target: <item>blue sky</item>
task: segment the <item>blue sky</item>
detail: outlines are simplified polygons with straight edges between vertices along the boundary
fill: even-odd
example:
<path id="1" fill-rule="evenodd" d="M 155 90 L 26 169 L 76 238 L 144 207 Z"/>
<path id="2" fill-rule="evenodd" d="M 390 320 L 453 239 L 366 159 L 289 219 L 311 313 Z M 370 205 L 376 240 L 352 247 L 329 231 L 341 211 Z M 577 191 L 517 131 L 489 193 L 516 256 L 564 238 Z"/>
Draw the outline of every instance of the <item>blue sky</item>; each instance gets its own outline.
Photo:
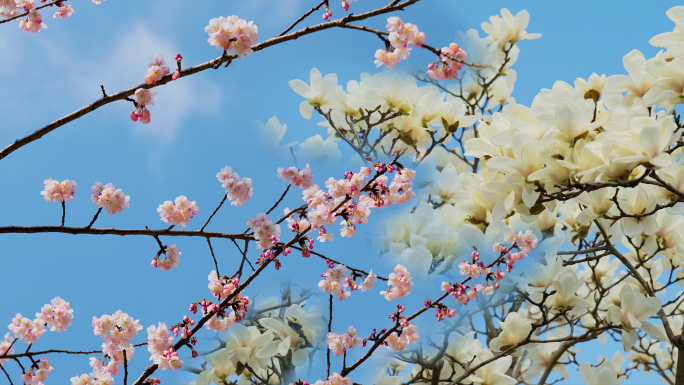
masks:
<path id="1" fill-rule="evenodd" d="M 297 78 L 308 82 L 310 68 L 319 68 L 323 74 L 337 72 L 341 85 L 365 72 L 376 73 L 372 54 L 382 46 L 378 38 L 353 30 L 326 31 L 267 49 L 218 70 L 209 70 L 158 88 L 159 100 L 151 107 L 152 123 L 144 125 L 130 121 L 131 104 L 123 101 L 107 105 L 21 149 L 0 161 L 1 198 L 5 205 L 0 216 L 0 225 L 58 225 L 62 213 L 58 203 L 46 203 L 39 194 L 46 178 L 78 181 L 77 199 L 67 203 L 67 226 L 85 226 L 97 209 L 88 198 L 93 182 L 113 183 L 131 197 L 131 207 L 113 216 L 102 214 L 95 227 L 140 228 L 163 228 L 155 208 L 161 203 L 184 194 L 202 208 L 188 228 L 198 229 L 222 198 L 223 190 L 214 175 L 225 166 L 254 180 L 254 198 L 242 207 L 224 206 L 208 227 L 209 231 L 242 232 L 248 217 L 267 210 L 285 188 L 284 182 L 276 179 L 276 167 L 294 165 L 291 158 L 271 158 L 250 130 L 249 120 L 266 121 L 274 115 L 289 127 L 284 142 L 301 141 L 322 131 L 316 120 L 306 121 L 297 112 L 301 98 L 291 91 L 287 81 Z M 111 94 L 143 81 L 150 56 L 161 54 L 170 62 L 177 51 L 184 55 L 184 66 L 200 64 L 221 54 L 208 44 L 204 27 L 210 18 L 235 14 L 258 25 L 260 41 L 279 33 L 315 2 L 306 0 L 265 1 L 204 1 L 199 5 L 173 0 L 139 2 L 108 0 L 97 6 L 87 1 L 72 1 L 77 13 L 68 20 L 53 19 L 50 12 L 43 13 L 48 29 L 32 35 L 18 29 L 14 23 L 0 24 L 0 147 L 101 97 L 100 84 Z M 92 334 L 91 318 L 121 309 L 148 326 L 160 321 L 172 324 L 186 314 L 189 303 L 207 296 L 206 277 L 214 265 L 205 241 L 198 239 L 161 239 L 166 244 L 176 243 L 182 253 L 179 269 L 163 273 L 148 266 L 158 247 L 153 238 L 51 234 L 27 235 L 3 235 L 0 271 L 5 289 L 0 298 L 0 323 L 9 324 L 15 312 L 31 316 L 56 295 L 70 302 L 75 314 L 73 326 L 65 333 L 46 333 L 33 349 L 99 349 L 102 340 Z M 650 6 L 635 2 L 592 2 L 504 1 L 472 2 L 434 0 L 422 2 L 397 15 L 426 33 L 429 44 L 440 48 L 452 41 L 455 31 L 476 28 L 506 5 L 515 13 L 526 8 L 532 16 L 528 32 L 543 33 L 542 39 L 522 43 L 520 58 L 513 68 L 519 73 L 514 95 L 519 103 L 528 104 L 541 88 L 550 88 L 555 80 L 570 82 L 593 73 L 604 74 L 624 73 L 622 57 L 634 48 L 650 57 L 658 51 L 646 43 L 653 35 L 673 29 L 664 12 L 676 3 L 664 0 Z M 352 323 L 366 336 L 372 327 L 383 328 L 395 305 L 368 294 L 354 293 L 351 299 L 340 304 L 341 314 L 332 327 L 340 332 Z M 326 265 L 319 259 L 302 260 L 292 254 L 279 272 L 268 271 L 247 294 L 277 292 L 277 283 L 290 277 L 303 286 L 314 287 Z M 360 238 L 316 246 L 316 250 L 360 268 L 372 268 L 387 277 L 392 263 L 375 259 L 378 254 Z M 90 372 L 86 356 L 50 356 L 54 369 L 48 383 L 63 384 L 73 375 Z M 233 272 L 240 260 L 231 242 L 213 242 L 222 272 Z M 312 166 L 318 182 L 345 172 L 351 152 L 342 146 L 345 161 L 338 164 Z M 410 59 L 396 67 L 398 71 L 420 71 L 435 58 L 415 48 Z M 132 376 L 137 376 L 148 362 L 146 349 L 139 349 L 130 365 Z M 360 0 L 350 9 L 357 13 L 384 4 L 380 1 Z M 609 356 L 618 347 L 582 347 Z M 299 193 L 291 194 L 282 207 L 300 205 Z M 631 379 L 625 383 L 659 382 L 654 375 Z M 383 28 L 385 17 L 363 24 Z M 345 14 L 334 4 L 333 17 Z M 321 20 L 318 13 L 312 16 L 312 23 Z M 174 375 L 158 373 L 166 381 Z M 592 353 L 583 357 L 596 363 Z M 6 365 L 16 375 L 15 364 Z M 575 371 L 573 382 L 581 381 Z M 135 342 L 145 340 L 144 332 Z"/>

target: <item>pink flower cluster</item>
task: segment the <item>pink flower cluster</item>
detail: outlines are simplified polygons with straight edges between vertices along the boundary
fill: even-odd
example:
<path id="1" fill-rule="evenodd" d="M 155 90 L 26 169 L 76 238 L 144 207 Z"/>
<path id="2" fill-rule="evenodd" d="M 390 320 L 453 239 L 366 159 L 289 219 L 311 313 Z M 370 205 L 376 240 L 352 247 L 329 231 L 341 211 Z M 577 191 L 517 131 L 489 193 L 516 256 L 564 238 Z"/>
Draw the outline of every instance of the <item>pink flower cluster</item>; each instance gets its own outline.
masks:
<path id="1" fill-rule="evenodd" d="M 471 263 L 467 261 L 462 260 L 459 265 L 461 275 L 466 275 L 472 278 L 476 278 L 481 275 L 485 275 L 485 276 L 491 272 L 491 269 L 486 267 L 483 262 L 475 262 Z"/>
<path id="2" fill-rule="evenodd" d="M 244 58 L 244 56 L 253 53 L 251 47 L 258 39 L 258 30 L 257 26 L 253 24 L 253 21 L 248 22 L 234 15 L 230 16 L 211 19 L 204 30 L 209 34 L 209 44 L 225 51 L 232 55 Z"/>
<path id="3" fill-rule="evenodd" d="M 177 66 L 176 70 L 172 76 L 172 80 L 177 80 L 180 76 L 181 67 L 182 55 L 179 53 L 177 53 L 174 58 L 176 60 Z"/>
<path id="4" fill-rule="evenodd" d="M 22 340 L 27 344 L 33 344 L 37 339 L 43 335 L 45 331 L 44 327 L 45 325 L 43 321 L 39 318 L 31 320 L 23 316 L 18 312 L 12 320 L 12 324 L 8 325 L 9 329 L 15 337 Z"/>
<path id="5" fill-rule="evenodd" d="M 454 80 L 458 79 L 458 71 L 463 67 L 464 63 L 467 59 L 467 52 L 459 47 L 457 43 L 450 43 L 450 45 L 441 49 L 442 54 L 440 54 L 439 60 L 428 65 L 428 70 L 426 74 L 432 79 L 445 80 Z"/>
<path id="6" fill-rule="evenodd" d="M 2 356 L 6 354 L 11 354 L 14 352 L 13 343 L 14 340 L 10 337 L 10 334 L 11 333 L 7 332 L 2 340 L 0 340 L 0 356 Z M 0 359 L 0 366 L 6 361 L 9 359 Z"/>
<path id="7" fill-rule="evenodd" d="M 325 6 L 325 11 L 322 17 L 326 22 L 331 16 L 332 18 L 332 13 L 329 8 L 327 4 Z"/>
<path id="8" fill-rule="evenodd" d="M 352 2 L 357 0 L 342 0 L 341 5 L 341 6 L 345 11 L 349 11 L 348 10 Z"/>
<path id="9" fill-rule="evenodd" d="M 73 309 L 70 308 L 70 304 L 59 297 L 56 297 L 51 300 L 51 303 L 43 306 L 40 313 L 36 313 L 37 318 L 51 330 L 60 332 L 67 329 L 72 323 L 73 313 Z"/>
<path id="10" fill-rule="evenodd" d="M 44 181 L 44 189 L 41 193 L 46 201 L 53 202 L 65 202 L 74 199 L 74 195 L 76 191 L 77 182 L 70 180 L 72 181 L 67 180 L 60 182 L 50 179 Z"/>
<path id="11" fill-rule="evenodd" d="M 277 177 L 286 181 L 291 185 L 299 188 L 306 189 L 310 188 L 314 185 L 313 180 L 313 175 L 311 170 L 308 164 L 303 170 L 299 170 L 295 167 L 283 168 L 277 168 Z"/>
<path id="12" fill-rule="evenodd" d="M 392 333 L 386 338 L 384 342 L 389 349 L 395 352 L 401 351 L 408 350 L 408 345 L 414 343 L 418 340 L 419 336 L 416 325 L 407 322 L 406 319 L 402 319 L 401 323 L 401 327 L 400 331 Z"/>
<path id="13" fill-rule="evenodd" d="M 24 0 L 23 5 L 24 11 L 28 12 L 26 19 L 18 20 L 19 24 L 19 28 L 25 31 L 32 33 L 38 32 L 42 29 L 46 29 L 47 25 L 43 23 L 42 15 L 38 11 L 35 7 L 36 7 L 35 0 Z"/>
<path id="14" fill-rule="evenodd" d="M 353 385 L 353 381 L 349 378 L 346 378 L 337 373 L 332 373 L 334 374 L 330 375 L 326 381 L 319 380 L 313 385 Z"/>
<path id="15" fill-rule="evenodd" d="M 53 18 L 60 18 L 64 19 L 69 17 L 73 15 L 75 12 L 72 7 L 71 5 L 61 5 L 58 10 L 53 16 Z"/>
<path id="16" fill-rule="evenodd" d="M 130 207 L 130 196 L 126 196 L 121 189 L 116 189 L 114 185 L 111 183 L 104 185 L 98 181 L 91 188 L 92 192 L 91 197 L 91 201 L 99 208 L 104 208 L 111 215 L 123 211 L 124 207 Z"/>
<path id="17" fill-rule="evenodd" d="M 156 82 L 160 80 L 171 72 L 169 67 L 166 64 L 161 54 L 157 54 L 150 59 L 148 67 L 148 73 L 145 79 L 145 84 L 156 84 Z"/>
<path id="18" fill-rule="evenodd" d="M 377 68 L 384 64 L 388 69 L 391 69 L 402 60 L 408 59 L 410 55 L 411 46 L 420 47 L 426 42 L 426 35 L 418 30 L 416 25 L 409 23 L 405 23 L 398 17 L 393 16 L 388 18 L 388 23 L 386 27 L 390 33 L 388 38 L 390 45 L 384 50 L 379 48 L 375 54 L 375 63 Z"/>
<path id="19" fill-rule="evenodd" d="M 233 312 L 228 314 L 227 309 L 221 309 L 218 304 L 204 300 L 191 305 L 191 310 L 193 314 L 197 312 L 197 305 L 201 306 L 202 314 L 206 315 L 210 312 L 216 312 L 209 320 L 206 324 L 208 329 L 220 332 L 224 332 L 228 330 L 233 326 L 235 322 L 239 322 L 243 319 L 247 312 L 251 303 L 248 297 L 239 293 L 233 300 L 237 303 L 232 306 Z M 236 278 L 230 279 L 226 277 L 219 278 L 216 271 L 212 271 L 208 277 L 209 282 L 208 287 L 211 293 L 219 300 L 225 298 L 233 293 L 239 286 L 239 280 Z"/>
<path id="20" fill-rule="evenodd" d="M 181 257 L 178 257 L 181 253 L 175 244 L 169 246 L 165 246 L 164 253 L 166 259 L 159 259 L 160 253 L 152 260 L 151 265 L 154 267 L 158 268 L 162 271 L 167 271 L 177 267 Z"/>
<path id="21" fill-rule="evenodd" d="M 412 181 L 415 177 L 415 171 L 404 168 L 396 173 L 391 184 L 387 186 L 388 179 L 387 175 L 379 175 L 370 186 L 364 179 L 370 176 L 371 168 L 363 166 L 357 174 L 351 171 L 345 172 L 345 178 L 340 180 L 329 178 L 326 182 L 327 192 L 323 191 L 315 184 L 303 191 L 303 200 L 307 202 L 309 211 L 305 220 L 301 214 L 299 219 L 295 219 L 293 214 L 287 218 L 289 228 L 294 232 L 299 232 L 309 226 L 313 229 L 319 229 L 319 241 L 332 240 L 331 236 L 325 231 L 324 226 L 330 226 L 336 223 L 339 217 L 343 218 L 340 231 L 342 237 L 350 237 L 356 234 L 356 224 L 367 223 L 367 219 L 370 214 L 371 208 L 378 208 L 388 206 L 395 203 L 400 204 L 413 198 Z M 391 173 L 396 170 L 394 166 L 378 162 L 375 166 L 376 172 L 387 172 Z M 365 190 L 368 194 L 361 194 Z"/>
<path id="22" fill-rule="evenodd" d="M 351 291 L 360 290 L 364 292 L 372 289 L 377 277 L 371 270 L 362 283 L 358 285 L 355 282 L 356 274 L 352 272 L 352 273 L 345 277 L 347 267 L 341 264 L 335 265 L 331 260 L 326 260 L 329 269 L 320 276 L 325 277 L 325 279 L 319 282 L 318 286 L 321 291 L 336 296 L 339 301 L 347 299 L 350 295 Z M 345 290 L 349 287 L 349 291 Z"/>
<path id="23" fill-rule="evenodd" d="M 231 205 L 240 206 L 252 197 L 254 191 L 251 178 L 241 178 L 238 173 L 233 172 L 231 167 L 227 166 L 216 175 L 217 179 L 221 182 L 227 194 L 228 199 L 231 201 Z"/>
<path id="24" fill-rule="evenodd" d="M 37 369 L 34 373 L 36 366 L 32 366 L 27 373 L 20 375 L 20 380 L 24 382 L 24 384 L 29 385 L 43 385 L 43 381 L 47 380 L 48 374 L 52 371 L 53 367 L 51 367 L 48 358 L 42 357 L 37 364 Z"/>
<path id="25" fill-rule="evenodd" d="M 139 324 L 139 320 L 135 320 L 126 313 L 119 310 L 111 315 L 103 315 L 100 317 L 93 317 L 92 323 L 93 329 L 93 333 L 105 341 L 102 345 L 104 357 L 106 358 L 101 361 L 94 357 L 90 358 L 93 371 L 90 376 L 97 379 L 119 374 L 124 362 L 123 357 L 123 351 L 126 350 L 126 359 L 129 363 L 132 358 L 136 348 L 129 341 L 138 335 L 138 331 L 142 330 L 143 326 Z M 109 362 L 105 363 L 108 358 Z"/>
<path id="26" fill-rule="evenodd" d="M 183 363 L 178 356 L 172 345 L 174 337 L 172 335 L 164 322 L 159 322 L 157 328 L 153 325 L 147 328 L 148 337 L 147 341 L 148 345 L 148 350 L 151 355 L 150 360 L 157 364 L 161 370 L 176 370 L 182 367 Z"/>
<path id="27" fill-rule="evenodd" d="M 10 18 L 16 16 L 19 10 L 21 10 L 21 6 L 14 0 L 0 0 L 0 18 Z"/>
<path id="28" fill-rule="evenodd" d="M 131 114 L 131 120 L 136 121 L 140 119 L 141 123 L 146 124 L 150 123 L 151 117 L 149 110 L 145 107 L 148 105 L 154 105 L 154 101 L 158 98 L 158 94 L 156 91 L 147 89 L 139 88 L 134 92 L 133 98 L 136 104 L 136 108 Z"/>
<path id="29" fill-rule="evenodd" d="M 328 333 L 327 336 L 326 342 L 329 348 L 334 354 L 338 356 L 343 354 L 346 349 L 362 346 L 364 341 L 358 335 L 357 331 L 353 326 L 349 326 L 347 332 L 340 335 L 340 334 L 332 332 Z"/>
<path id="30" fill-rule="evenodd" d="M 391 301 L 408 295 L 411 293 L 413 284 L 410 273 L 405 266 L 399 264 L 394 268 L 394 272 L 389 275 L 388 279 L 388 290 L 379 292 L 386 300 Z"/>
<path id="31" fill-rule="evenodd" d="M 196 201 L 190 202 L 186 197 L 181 195 L 175 199 L 175 202 L 170 201 L 166 201 L 158 207 L 157 212 L 159 212 L 162 221 L 175 225 L 179 225 L 183 227 L 186 227 L 192 217 L 199 211 L 199 207 L 196 205 Z"/>
<path id="32" fill-rule="evenodd" d="M 280 226 L 274 223 L 267 217 L 265 213 L 258 213 L 255 219 L 250 217 L 246 226 L 254 232 L 254 236 L 257 241 L 257 249 L 263 250 L 268 249 L 272 246 L 274 241 L 277 244 L 281 231 Z"/>
<path id="33" fill-rule="evenodd" d="M 351 293 L 344 288 L 349 287 L 346 278 L 347 267 L 341 264 L 334 266 L 330 262 L 329 264 L 330 269 L 326 270 L 321 276 L 326 279 L 319 281 L 318 286 L 321 291 L 337 297 L 337 301 L 341 301 L 347 299 Z"/>

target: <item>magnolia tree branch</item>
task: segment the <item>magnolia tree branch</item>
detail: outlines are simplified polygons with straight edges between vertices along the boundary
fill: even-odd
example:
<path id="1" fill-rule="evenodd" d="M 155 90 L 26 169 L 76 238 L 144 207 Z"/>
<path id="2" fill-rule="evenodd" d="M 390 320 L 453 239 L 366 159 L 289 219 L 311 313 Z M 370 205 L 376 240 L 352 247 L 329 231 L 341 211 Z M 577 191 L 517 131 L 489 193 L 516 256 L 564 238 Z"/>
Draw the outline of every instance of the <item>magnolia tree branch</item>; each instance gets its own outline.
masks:
<path id="1" fill-rule="evenodd" d="M 0 151 L 0 160 L 22 147 L 40 138 L 54 130 L 99 108 L 112 102 L 125 99 L 133 95 L 138 88 L 150 89 L 172 82 L 172 74 L 165 76 L 155 84 L 141 84 L 109 96 L 104 96 L 100 99 L 49 124 L 29 135 L 15 141 Z M 297 39 L 312 33 L 329 29 L 343 27 L 349 23 L 400 10 L 421 0 L 406 0 L 402 2 L 392 2 L 384 7 L 355 15 L 349 14 L 342 18 L 314 25 L 283 35 L 279 35 L 252 46 L 252 50 L 256 52 L 278 44 Z M 223 54 L 219 58 L 211 60 L 193 67 L 180 71 L 180 77 L 185 77 L 212 68 L 217 68 L 220 64 L 230 62 L 237 57 Z"/>

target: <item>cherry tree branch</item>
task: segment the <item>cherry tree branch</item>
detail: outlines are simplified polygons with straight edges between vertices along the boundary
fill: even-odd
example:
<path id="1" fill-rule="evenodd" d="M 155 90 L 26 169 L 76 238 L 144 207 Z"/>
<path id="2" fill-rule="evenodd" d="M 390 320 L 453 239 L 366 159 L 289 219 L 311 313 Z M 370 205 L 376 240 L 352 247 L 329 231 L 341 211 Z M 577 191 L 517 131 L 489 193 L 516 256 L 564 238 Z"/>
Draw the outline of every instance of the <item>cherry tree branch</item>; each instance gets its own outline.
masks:
<path id="1" fill-rule="evenodd" d="M 7 19 L 1 20 L 0 19 L 0 24 L 4 23 L 27 16 L 30 12 L 26 12 Z M 37 10 L 40 9 L 54 5 L 58 3 L 63 3 L 67 1 L 68 0 L 57 0 L 34 8 Z"/>
<path id="2" fill-rule="evenodd" d="M 39 129 L 31 134 L 15 141 L 0 151 L 0 160 L 22 147 L 40 138 L 56 129 L 97 109 L 112 102 L 125 99 L 134 94 L 137 89 L 150 89 L 172 82 L 172 74 L 165 76 L 154 84 L 141 84 L 108 96 L 104 96 L 100 99 Z M 329 29 L 343 27 L 349 23 L 366 19 L 383 14 L 403 9 L 421 0 L 407 0 L 398 3 L 394 1 L 383 7 L 356 15 L 350 14 L 342 18 L 307 27 L 281 36 L 276 36 L 252 46 L 252 50 L 256 52 L 275 45 L 303 37 L 312 33 Z M 180 71 L 180 77 L 192 75 L 211 68 L 217 67 L 224 62 L 228 63 L 237 57 L 223 54 L 219 58 L 211 60 L 193 67 Z"/>
<path id="3" fill-rule="evenodd" d="M 111 228 L 107 229 L 101 228 L 73 227 L 57 226 L 8 226 L 4 227 L 0 227 L 0 233 L 64 233 L 68 234 L 113 235 L 118 235 L 122 236 L 131 235 L 162 236 L 184 236 L 193 237 L 216 238 L 254 240 L 253 236 L 245 234 L 235 234 L 216 232 L 207 232 L 196 230 L 173 230 L 163 229 L 159 230 L 143 229 L 121 229 Z"/>

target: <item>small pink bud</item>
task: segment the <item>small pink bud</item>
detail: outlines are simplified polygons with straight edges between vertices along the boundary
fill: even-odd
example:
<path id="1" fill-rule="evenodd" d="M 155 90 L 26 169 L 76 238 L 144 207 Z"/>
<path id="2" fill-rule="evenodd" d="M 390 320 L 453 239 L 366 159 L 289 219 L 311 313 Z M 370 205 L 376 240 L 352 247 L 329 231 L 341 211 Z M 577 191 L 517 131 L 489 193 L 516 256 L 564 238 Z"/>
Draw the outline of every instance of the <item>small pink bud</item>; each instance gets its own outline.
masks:
<path id="1" fill-rule="evenodd" d="M 180 77 L 180 73 L 177 69 L 177 72 L 176 70 L 172 76 L 172 80 L 176 80 Z"/>
<path id="2" fill-rule="evenodd" d="M 346 11 L 348 11 L 350 4 L 343 0 L 341 3 L 341 7 Z"/>

